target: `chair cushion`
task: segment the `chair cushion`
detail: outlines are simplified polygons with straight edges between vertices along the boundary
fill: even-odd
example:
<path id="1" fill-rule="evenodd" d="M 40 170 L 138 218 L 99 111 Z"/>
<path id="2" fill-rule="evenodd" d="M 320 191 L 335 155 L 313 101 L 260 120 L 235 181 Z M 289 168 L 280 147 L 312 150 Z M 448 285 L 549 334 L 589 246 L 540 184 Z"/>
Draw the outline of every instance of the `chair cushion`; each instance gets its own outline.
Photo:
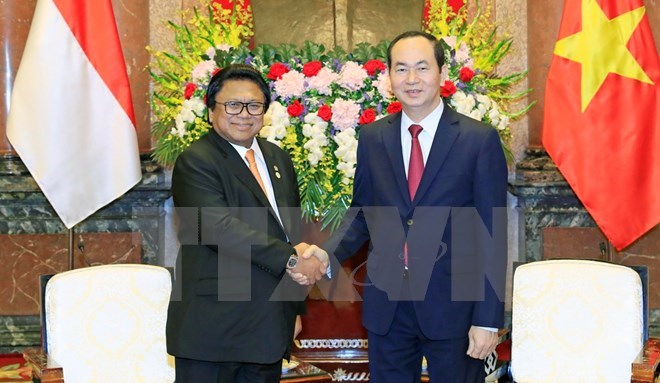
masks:
<path id="1" fill-rule="evenodd" d="M 151 383 L 170 382 L 174 381 L 174 371 L 166 351 L 165 330 L 167 310 L 171 289 L 170 273 L 162 267 L 124 264 L 100 266 L 74 270 L 55 275 L 47 284 L 45 297 L 48 352 L 63 368 L 66 383 L 89 382 L 147 382 Z"/>
<path id="2" fill-rule="evenodd" d="M 631 363 L 642 346 L 643 326 L 642 285 L 637 273 L 627 267 L 604 262 L 577 260 L 550 260 L 530 263 L 519 267 L 515 272 L 512 308 L 512 373 L 517 383 L 570 382 L 582 383 L 595 382 L 625 382 L 630 380 Z"/>

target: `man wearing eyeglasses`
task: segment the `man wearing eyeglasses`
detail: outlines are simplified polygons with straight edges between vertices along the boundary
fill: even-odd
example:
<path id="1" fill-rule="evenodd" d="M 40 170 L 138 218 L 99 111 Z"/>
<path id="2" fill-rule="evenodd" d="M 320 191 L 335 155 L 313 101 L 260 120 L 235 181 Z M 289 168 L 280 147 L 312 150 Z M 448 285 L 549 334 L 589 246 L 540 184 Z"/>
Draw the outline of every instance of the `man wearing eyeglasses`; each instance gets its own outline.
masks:
<path id="1" fill-rule="evenodd" d="M 176 359 L 176 383 L 199 382 L 280 382 L 282 357 L 288 357 L 292 340 L 301 328 L 299 315 L 304 311 L 304 292 L 284 274 L 286 270 L 303 273 L 313 281 L 319 280 L 326 270 L 328 259 L 318 260 L 326 253 L 320 252 L 311 258 L 299 257 L 306 249 L 314 253 L 316 248 L 299 242 L 300 202 L 296 177 L 290 157 L 275 145 L 255 136 L 263 126 L 265 113 L 270 103 L 270 91 L 259 72 L 251 66 L 236 64 L 224 68 L 212 77 L 207 88 L 206 103 L 212 130 L 194 143 L 179 156 L 173 169 L 172 192 L 180 223 L 179 236 L 182 246 L 177 265 L 177 287 L 181 289 L 181 299 L 172 299 L 168 312 L 167 335 L 168 352 Z"/>

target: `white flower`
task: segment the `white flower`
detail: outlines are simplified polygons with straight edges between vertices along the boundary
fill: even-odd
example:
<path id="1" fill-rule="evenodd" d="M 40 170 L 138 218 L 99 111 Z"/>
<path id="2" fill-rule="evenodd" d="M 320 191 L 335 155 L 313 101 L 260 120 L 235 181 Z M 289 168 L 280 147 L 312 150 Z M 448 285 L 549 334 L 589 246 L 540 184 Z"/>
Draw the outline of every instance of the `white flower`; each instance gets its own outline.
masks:
<path id="1" fill-rule="evenodd" d="M 340 132 L 335 135 L 334 139 L 338 146 L 334 153 L 339 162 L 336 168 L 344 173 L 343 183 L 348 184 L 355 174 L 355 169 L 357 158 L 357 146 L 358 142 L 355 136 L 357 132 L 352 128 L 348 128 Z"/>
<path id="2" fill-rule="evenodd" d="M 182 138 L 185 136 L 186 132 L 186 125 L 181 116 L 182 115 L 178 115 L 175 119 L 175 128 L 172 128 L 171 133 L 171 134 L 180 137 L 178 138 Z"/>
<path id="3" fill-rule="evenodd" d="M 500 121 L 496 128 L 499 130 L 504 130 L 508 127 L 509 121 L 509 117 L 505 115 L 500 115 Z"/>
<path id="4" fill-rule="evenodd" d="M 323 148 L 327 146 L 329 142 L 328 138 L 326 134 L 328 123 L 320 118 L 316 113 L 310 113 L 305 116 L 302 130 L 303 136 L 311 138 L 302 146 L 309 151 L 308 156 L 308 160 L 311 166 L 315 166 L 324 156 Z"/>
<path id="5" fill-rule="evenodd" d="M 288 114 L 286 108 L 280 103 L 275 101 L 270 104 L 270 106 L 264 117 L 264 125 L 260 132 L 260 136 L 265 138 L 269 141 L 281 147 L 281 141 L 286 135 L 286 128 L 290 123 Z"/>
<path id="6" fill-rule="evenodd" d="M 489 109 L 493 103 L 490 98 L 486 95 L 482 94 L 476 94 L 476 99 L 479 104 L 484 106 L 484 108 Z"/>
<path id="7" fill-rule="evenodd" d="M 317 165 L 319 161 L 323 158 L 323 152 L 321 149 L 322 145 L 318 140 L 312 139 L 305 143 L 303 147 L 309 151 L 308 160 L 311 166 Z"/>
<path id="8" fill-rule="evenodd" d="M 456 111 L 462 114 L 466 115 L 470 115 L 476 104 L 475 98 L 471 95 L 466 93 L 461 90 L 457 90 L 452 96 L 450 101 L 451 105 L 455 107 Z"/>

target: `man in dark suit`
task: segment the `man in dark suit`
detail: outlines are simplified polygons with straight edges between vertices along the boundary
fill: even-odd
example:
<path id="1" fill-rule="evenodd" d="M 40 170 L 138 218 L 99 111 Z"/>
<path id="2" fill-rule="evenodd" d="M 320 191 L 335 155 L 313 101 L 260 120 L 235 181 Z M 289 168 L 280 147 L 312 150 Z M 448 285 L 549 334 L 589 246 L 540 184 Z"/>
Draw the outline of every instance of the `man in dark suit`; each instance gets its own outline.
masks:
<path id="1" fill-rule="evenodd" d="M 288 278 L 282 278 L 287 268 L 305 275 L 312 280 L 318 280 L 327 267 L 316 258 L 297 259 L 309 245 L 302 243 L 292 246 L 298 240 L 299 198 L 296 176 L 289 156 L 275 145 L 255 137 L 263 125 L 263 116 L 271 102 L 269 88 L 257 70 L 249 66 L 236 64 L 226 67 L 212 77 L 208 85 L 206 102 L 213 130 L 193 144 L 178 157 L 173 170 L 172 183 L 173 196 L 180 222 L 179 236 L 182 246 L 177 266 L 177 283 L 181 298 L 174 296 L 168 311 L 167 334 L 168 352 L 176 357 L 176 379 L 177 383 L 200 382 L 280 382 L 282 357 L 288 357 L 299 315 L 304 311 L 303 294 L 295 296 L 290 287 L 299 287 Z"/>
<path id="2" fill-rule="evenodd" d="M 507 166 L 498 134 L 492 127 L 457 113 L 443 103 L 440 93 L 442 68 L 444 61 L 443 48 L 433 36 L 422 32 L 407 32 L 395 38 L 388 48 L 388 66 L 393 92 L 401 103 L 403 111 L 361 128 L 359 139 L 352 205 L 342 225 L 322 247 L 340 262 L 351 256 L 369 240 L 366 286 L 363 291 L 363 323 L 368 331 L 371 382 L 411 383 L 420 381 L 422 357 L 426 356 L 431 382 L 482 383 L 485 377 L 483 360 L 497 344 L 497 329 L 503 325 L 503 296 L 506 265 L 506 214 Z M 339 274 L 338 264 L 333 262 L 332 275 Z M 305 280 L 292 275 L 299 282 Z"/>

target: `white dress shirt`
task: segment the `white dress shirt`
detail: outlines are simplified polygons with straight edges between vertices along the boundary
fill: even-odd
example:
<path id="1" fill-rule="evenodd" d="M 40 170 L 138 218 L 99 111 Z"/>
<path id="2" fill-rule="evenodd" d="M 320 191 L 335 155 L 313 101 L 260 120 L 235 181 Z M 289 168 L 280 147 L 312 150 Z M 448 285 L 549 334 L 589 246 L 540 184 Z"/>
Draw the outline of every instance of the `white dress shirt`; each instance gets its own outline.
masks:
<path id="1" fill-rule="evenodd" d="M 437 128 L 444 109 L 444 104 L 442 101 L 430 114 L 416 125 L 421 125 L 423 129 L 418 137 L 422 151 L 424 164 L 426 164 Z M 408 129 L 412 124 L 416 124 L 407 116 L 405 112 L 402 112 L 401 127 L 401 135 L 402 153 L 405 171 L 407 178 L 408 173 L 410 154 L 412 142 L 412 137 Z"/>

